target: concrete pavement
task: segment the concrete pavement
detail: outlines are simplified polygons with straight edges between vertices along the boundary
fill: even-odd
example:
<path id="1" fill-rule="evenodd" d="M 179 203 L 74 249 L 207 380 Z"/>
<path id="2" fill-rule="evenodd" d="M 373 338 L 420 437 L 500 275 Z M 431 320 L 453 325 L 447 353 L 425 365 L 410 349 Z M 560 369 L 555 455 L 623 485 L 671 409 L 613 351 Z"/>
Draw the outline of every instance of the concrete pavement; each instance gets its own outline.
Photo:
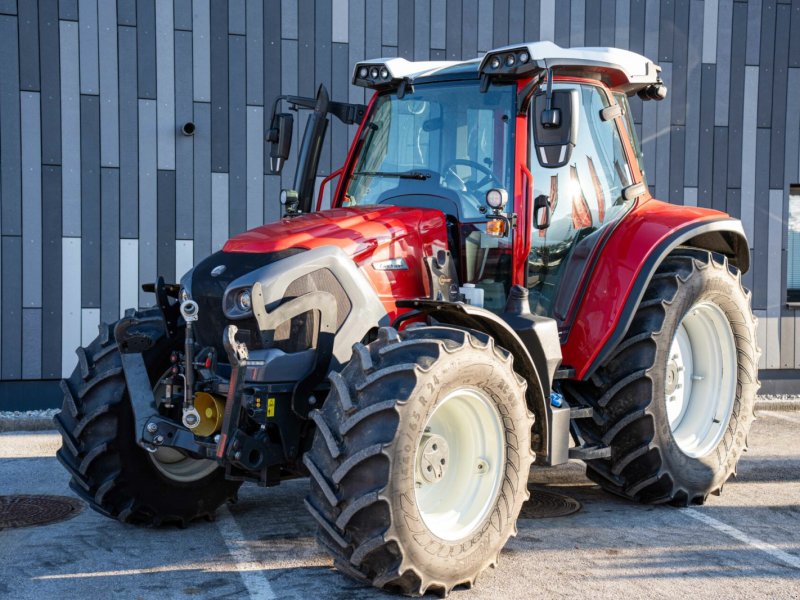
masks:
<path id="1" fill-rule="evenodd" d="M 546 598 L 556 596 L 595 598 L 800 598 L 800 413 L 763 411 L 750 436 L 751 449 L 741 461 L 738 478 L 729 483 L 720 497 L 711 497 L 705 506 L 685 509 L 636 505 L 603 493 L 583 476 L 582 464 L 575 462 L 552 470 L 533 470 L 531 480 L 576 498 L 584 505 L 581 511 L 565 518 L 519 520 L 519 535 L 509 543 L 497 568 L 482 575 L 474 589 L 453 593 L 458 600 L 481 598 Z M 396 597 L 359 585 L 333 571 L 329 557 L 314 543 L 314 522 L 301 505 L 307 483 L 299 479 L 268 490 L 245 485 L 238 504 L 222 509 L 216 522 L 197 523 L 188 528 L 141 529 L 111 521 L 88 509 L 70 521 L 45 526 L 0 531 L 0 597 L 25 599 L 60 598 L 308 598 L 335 599 Z M 69 494 L 67 474 L 52 456 L 61 443 L 53 432 L 0 434 L 0 494 Z"/>

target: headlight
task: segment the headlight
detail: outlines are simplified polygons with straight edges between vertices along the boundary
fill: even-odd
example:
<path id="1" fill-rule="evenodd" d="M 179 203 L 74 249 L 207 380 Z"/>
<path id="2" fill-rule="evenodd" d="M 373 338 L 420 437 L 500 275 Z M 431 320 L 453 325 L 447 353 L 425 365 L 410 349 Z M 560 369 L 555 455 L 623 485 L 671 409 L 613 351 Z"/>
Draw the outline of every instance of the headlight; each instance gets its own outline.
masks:
<path id="1" fill-rule="evenodd" d="M 508 199 L 508 195 L 505 189 L 493 188 L 486 192 L 486 201 L 490 208 L 494 210 L 500 210 L 504 208 Z"/>
<path id="2" fill-rule="evenodd" d="M 239 292 L 236 297 L 236 302 L 237 308 L 243 312 L 249 312 L 252 308 L 252 301 L 250 289 L 246 289 Z"/>

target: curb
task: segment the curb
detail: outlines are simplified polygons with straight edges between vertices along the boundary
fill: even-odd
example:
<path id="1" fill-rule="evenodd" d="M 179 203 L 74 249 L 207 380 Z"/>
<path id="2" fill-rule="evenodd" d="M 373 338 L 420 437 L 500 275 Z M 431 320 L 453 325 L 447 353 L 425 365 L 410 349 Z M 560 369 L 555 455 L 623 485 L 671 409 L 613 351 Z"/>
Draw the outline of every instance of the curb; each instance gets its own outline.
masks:
<path id="1" fill-rule="evenodd" d="M 53 421 L 53 417 L 59 411 L 55 410 L 44 411 L 40 414 L 30 414 L 10 412 L 0 412 L 0 433 L 31 431 L 43 431 L 56 430 Z"/>
<path id="2" fill-rule="evenodd" d="M 54 430 L 53 417 L 58 411 L 44 411 L 44 414 L 32 414 L 0 412 L 0 433 L 32 431 L 47 431 Z M 755 411 L 800 412 L 800 397 L 789 397 L 773 399 L 762 398 L 755 401 Z"/>
<path id="3" fill-rule="evenodd" d="M 762 401 L 756 401 L 755 406 L 756 411 L 794 412 L 800 411 L 800 401 L 796 400 L 785 400 L 781 401 L 769 400 L 764 400 Z"/>

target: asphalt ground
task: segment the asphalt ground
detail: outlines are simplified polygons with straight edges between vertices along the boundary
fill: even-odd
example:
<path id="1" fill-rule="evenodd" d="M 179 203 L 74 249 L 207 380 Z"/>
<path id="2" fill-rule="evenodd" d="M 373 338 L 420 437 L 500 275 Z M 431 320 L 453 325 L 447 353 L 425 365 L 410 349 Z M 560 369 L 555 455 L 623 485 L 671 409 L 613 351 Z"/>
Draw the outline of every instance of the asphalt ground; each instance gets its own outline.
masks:
<path id="1" fill-rule="evenodd" d="M 581 501 L 582 509 L 569 517 L 519 520 L 519 535 L 508 543 L 497 568 L 487 571 L 472 590 L 457 591 L 450 597 L 462 600 L 478 598 L 507 599 L 564 597 L 585 598 L 800 598 L 800 412 L 762 412 L 750 435 L 751 448 L 739 464 L 738 477 L 727 484 L 721 497 L 711 496 L 705 506 L 685 509 L 636 505 L 604 493 L 584 477 L 581 463 L 576 462 L 550 470 L 533 469 L 530 480 Z M 299 479 L 268 490 L 246 485 L 242 490 L 239 503 L 219 510 L 217 521 L 196 523 L 184 530 L 175 528 L 143 529 L 114 522 L 88 509 L 71 520 L 49 525 L 0 531 L 0 597 L 17 599 L 74 598 L 282 598 L 355 599 L 396 597 L 355 583 L 333 570 L 329 558 L 314 542 L 315 523 L 302 506 L 307 483 Z M 54 432 L 0 433 L 0 494 L 69 494 L 67 474 L 52 456 L 61 443 Z"/>

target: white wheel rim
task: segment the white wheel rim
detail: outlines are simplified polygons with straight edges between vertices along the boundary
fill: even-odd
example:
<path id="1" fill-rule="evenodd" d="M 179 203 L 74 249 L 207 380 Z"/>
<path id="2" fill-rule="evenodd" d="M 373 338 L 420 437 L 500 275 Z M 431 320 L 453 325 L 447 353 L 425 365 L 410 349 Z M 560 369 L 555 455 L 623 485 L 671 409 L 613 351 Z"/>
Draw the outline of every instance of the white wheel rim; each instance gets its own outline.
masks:
<path id="1" fill-rule="evenodd" d="M 699 302 L 690 309 L 683 318 L 673 338 L 667 363 L 665 382 L 666 407 L 669 424 L 675 442 L 683 453 L 694 458 L 705 456 L 715 449 L 727 430 L 734 405 L 737 376 L 737 360 L 735 339 L 728 319 L 720 307 L 712 302 Z"/>
<path id="2" fill-rule="evenodd" d="M 472 533 L 486 517 L 494 504 L 501 486 L 505 467 L 505 431 L 500 416 L 491 400 L 481 391 L 474 388 L 460 388 L 446 396 L 430 417 L 418 445 L 415 457 L 415 493 L 418 509 L 427 528 L 439 538 L 450 541 L 462 539 Z"/>

